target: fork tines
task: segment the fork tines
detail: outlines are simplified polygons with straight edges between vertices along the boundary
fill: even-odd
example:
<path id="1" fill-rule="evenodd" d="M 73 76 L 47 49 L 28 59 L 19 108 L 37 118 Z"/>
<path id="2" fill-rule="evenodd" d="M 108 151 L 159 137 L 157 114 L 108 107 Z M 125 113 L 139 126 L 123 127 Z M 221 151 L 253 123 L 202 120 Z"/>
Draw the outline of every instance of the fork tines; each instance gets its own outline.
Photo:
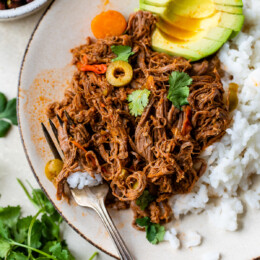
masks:
<path id="1" fill-rule="evenodd" d="M 56 116 L 61 127 L 63 126 L 63 122 L 59 115 L 57 113 Z"/>
<path id="2" fill-rule="evenodd" d="M 62 160 L 62 159 L 58 151 L 58 150 L 55 145 L 47 129 L 43 123 L 41 123 L 42 129 L 47 142 L 55 158 L 58 159 Z"/>
<path id="3" fill-rule="evenodd" d="M 49 119 L 49 122 L 53 133 L 59 145 L 58 132 L 58 131 L 56 127 L 51 119 Z"/>
<path id="4" fill-rule="evenodd" d="M 47 129 L 43 123 L 41 123 L 43 132 L 49 146 L 53 154 L 56 159 L 62 159 L 58 150 Z M 49 122 L 53 133 L 56 139 L 58 144 L 60 145 L 59 139 L 58 136 L 58 131 L 55 125 L 51 119 L 49 119 Z M 73 120 L 67 112 L 67 111 L 64 110 L 64 113 L 67 119 L 69 125 L 70 125 L 74 126 L 74 122 Z M 56 116 L 61 127 L 63 127 L 63 121 L 59 115 L 57 113 Z"/>
<path id="5" fill-rule="evenodd" d="M 66 117 L 69 124 L 70 125 L 74 125 L 74 121 L 73 120 L 70 116 L 66 110 L 64 110 L 64 113 Z"/>

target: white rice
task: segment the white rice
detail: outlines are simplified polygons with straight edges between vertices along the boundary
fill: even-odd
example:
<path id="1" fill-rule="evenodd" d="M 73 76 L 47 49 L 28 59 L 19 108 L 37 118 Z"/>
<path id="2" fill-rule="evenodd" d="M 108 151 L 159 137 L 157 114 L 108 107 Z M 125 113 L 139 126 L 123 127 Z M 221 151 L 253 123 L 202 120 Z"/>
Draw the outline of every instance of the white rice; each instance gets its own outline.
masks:
<path id="1" fill-rule="evenodd" d="M 177 231 L 173 228 L 171 228 L 171 229 L 165 232 L 164 240 L 167 241 L 169 241 L 171 246 L 175 249 L 178 249 L 180 246 L 180 241 L 177 236 Z"/>
<path id="2" fill-rule="evenodd" d="M 237 109 L 232 113 L 233 121 L 225 136 L 220 141 L 207 148 L 203 155 L 208 164 L 207 170 L 197 185 L 192 193 L 185 195 L 179 195 L 172 198 L 171 203 L 173 212 L 176 218 L 189 213 L 197 213 L 206 211 L 210 221 L 223 230 L 234 231 L 237 229 L 237 215 L 243 213 L 243 207 L 241 201 L 242 197 L 248 206 L 256 209 L 260 208 L 260 186 L 252 191 L 250 177 L 253 174 L 260 175 L 260 10 L 260 0 L 244 0 L 244 5 L 245 23 L 243 31 L 235 38 L 224 45 L 218 55 L 221 61 L 223 68 L 227 73 L 223 80 L 224 88 L 227 90 L 229 83 L 233 82 L 239 84 L 239 94 L 238 92 L 239 103 Z M 202 259 L 219 259 L 219 253 L 217 253 Z M 213 195 L 220 200 L 216 203 L 209 199 Z M 243 195 L 238 197 L 238 190 L 242 191 Z M 230 81 L 230 75 L 234 78 Z"/>
<path id="3" fill-rule="evenodd" d="M 70 175 L 67 179 L 67 181 L 70 187 L 73 188 L 83 189 L 86 186 L 92 187 L 95 186 L 102 184 L 103 180 L 101 175 L 99 174 L 95 174 L 95 178 L 91 177 L 87 172 L 82 172 L 78 171 Z"/>
<path id="4" fill-rule="evenodd" d="M 211 205 L 207 210 L 208 215 L 212 224 L 213 225 L 217 228 L 224 230 L 230 231 L 234 231 L 236 230 L 238 225 L 237 222 L 237 215 L 243 213 L 243 207 L 241 201 L 237 198 L 223 198 L 218 206 Z"/>
<path id="5" fill-rule="evenodd" d="M 185 247 L 188 248 L 199 246 L 201 243 L 201 239 L 202 239 L 200 234 L 196 231 L 190 231 L 186 232 L 183 238 L 182 242 Z"/>

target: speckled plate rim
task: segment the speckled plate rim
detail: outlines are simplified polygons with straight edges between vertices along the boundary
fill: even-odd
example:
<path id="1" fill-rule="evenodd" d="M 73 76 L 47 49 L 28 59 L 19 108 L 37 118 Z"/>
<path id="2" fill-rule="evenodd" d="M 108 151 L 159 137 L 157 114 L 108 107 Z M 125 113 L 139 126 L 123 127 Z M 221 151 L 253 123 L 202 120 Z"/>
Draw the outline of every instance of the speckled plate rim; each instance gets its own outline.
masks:
<path id="1" fill-rule="evenodd" d="M 30 45 L 33 40 L 35 34 L 42 21 L 55 2 L 55 0 L 52 0 L 52 1 L 40 18 L 38 22 L 33 31 L 25 50 L 21 64 L 20 69 L 18 81 L 17 102 L 17 109 L 18 127 L 21 140 L 26 157 L 30 167 L 36 180 L 45 194 L 48 198 L 57 211 L 63 218 L 68 224 L 70 226 L 83 238 L 93 245 L 94 246 L 108 255 L 116 259 L 121 260 L 118 257 L 105 250 L 105 249 L 99 246 L 87 237 L 74 226 L 63 214 L 56 206 L 55 204 L 46 191 L 44 187 L 40 181 L 33 166 L 28 153 L 26 145 L 24 140 L 23 135 L 20 118 L 20 101 L 19 97 L 20 95 L 21 79 L 23 71 L 24 65 L 30 46 Z"/>

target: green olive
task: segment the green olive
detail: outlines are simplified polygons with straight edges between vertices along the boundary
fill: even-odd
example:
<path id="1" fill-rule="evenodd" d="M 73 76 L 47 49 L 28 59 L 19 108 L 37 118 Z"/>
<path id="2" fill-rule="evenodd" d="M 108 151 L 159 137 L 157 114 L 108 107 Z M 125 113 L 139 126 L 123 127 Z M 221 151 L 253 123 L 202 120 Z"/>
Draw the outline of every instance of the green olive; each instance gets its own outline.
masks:
<path id="1" fill-rule="evenodd" d="M 52 159 L 54 160 L 51 160 L 46 164 L 45 169 L 45 174 L 47 178 L 51 181 L 53 181 L 55 177 L 59 176 L 58 175 L 61 171 L 63 167 L 63 162 L 61 160 L 57 159 Z"/>
<path id="2" fill-rule="evenodd" d="M 106 73 L 106 77 L 108 82 L 112 85 L 116 87 L 121 87 L 126 85 L 130 83 L 133 77 L 133 70 L 130 64 L 127 62 L 120 60 L 119 60 L 112 62 L 108 67 Z"/>
<path id="3" fill-rule="evenodd" d="M 236 108 L 238 104 L 238 85 L 235 83 L 230 83 L 229 86 L 229 110 L 230 112 L 236 109 Z"/>

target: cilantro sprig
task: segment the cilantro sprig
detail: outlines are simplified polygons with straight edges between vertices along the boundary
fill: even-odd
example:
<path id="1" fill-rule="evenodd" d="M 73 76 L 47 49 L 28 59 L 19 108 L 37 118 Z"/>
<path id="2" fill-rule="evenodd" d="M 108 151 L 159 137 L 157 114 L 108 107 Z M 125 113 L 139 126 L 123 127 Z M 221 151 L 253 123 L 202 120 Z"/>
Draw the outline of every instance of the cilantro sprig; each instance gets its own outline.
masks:
<path id="1" fill-rule="evenodd" d="M 19 124 L 17 123 L 16 108 L 16 98 L 12 99 L 8 101 L 4 94 L 0 92 L 0 137 L 4 137 L 7 133 L 11 127 L 11 124 L 15 125 Z"/>
<path id="2" fill-rule="evenodd" d="M 6 207 L 0 207 L 0 260 L 43 260 L 47 259 L 60 260 L 74 260 L 75 258 L 70 252 L 65 242 L 60 235 L 60 225 L 62 221 L 61 217 L 47 198 L 43 192 L 39 189 L 32 189 L 31 195 L 23 183 L 18 179 L 19 183 L 25 192 L 30 201 L 38 208 L 38 212 L 33 216 L 21 217 L 21 207 L 19 206 L 14 207 L 10 206 Z M 96 253 L 90 258 L 92 259 L 95 257 Z"/>
<path id="3" fill-rule="evenodd" d="M 117 46 L 114 45 L 112 46 L 111 47 L 112 52 L 116 54 L 118 56 L 115 58 L 111 60 L 114 61 L 121 60 L 127 62 L 128 62 L 129 57 L 135 53 L 133 52 L 132 51 L 132 50 L 130 46 L 117 45 Z"/>
<path id="4" fill-rule="evenodd" d="M 188 86 L 192 83 L 192 79 L 187 73 L 183 72 L 173 71 L 175 72 L 172 72 L 169 78 L 169 82 L 170 86 L 167 98 L 171 101 L 176 108 L 181 109 L 181 106 L 189 104 L 187 99 L 189 95 L 189 88 Z"/>
<path id="5" fill-rule="evenodd" d="M 144 190 L 143 194 L 136 200 L 136 204 L 142 209 L 140 210 L 145 210 L 149 204 L 153 201 L 154 201 L 155 197 L 151 194 L 150 193 L 148 190 Z"/>
<path id="6" fill-rule="evenodd" d="M 146 233 L 146 237 L 149 242 L 153 244 L 157 244 L 162 241 L 163 241 L 165 233 L 165 228 L 159 224 L 156 224 L 151 222 L 149 217 L 142 217 L 144 218 L 140 218 L 136 219 L 136 224 L 140 226 L 141 227 L 145 227 Z"/>
<path id="7" fill-rule="evenodd" d="M 142 89 L 144 90 L 139 90 L 133 91 L 129 96 L 128 94 L 128 98 L 130 113 L 135 116 L 139 116 L 143 113 L 144 109 L 148 104 L 149 100 L 150 91 L 146 89 Z"/>

